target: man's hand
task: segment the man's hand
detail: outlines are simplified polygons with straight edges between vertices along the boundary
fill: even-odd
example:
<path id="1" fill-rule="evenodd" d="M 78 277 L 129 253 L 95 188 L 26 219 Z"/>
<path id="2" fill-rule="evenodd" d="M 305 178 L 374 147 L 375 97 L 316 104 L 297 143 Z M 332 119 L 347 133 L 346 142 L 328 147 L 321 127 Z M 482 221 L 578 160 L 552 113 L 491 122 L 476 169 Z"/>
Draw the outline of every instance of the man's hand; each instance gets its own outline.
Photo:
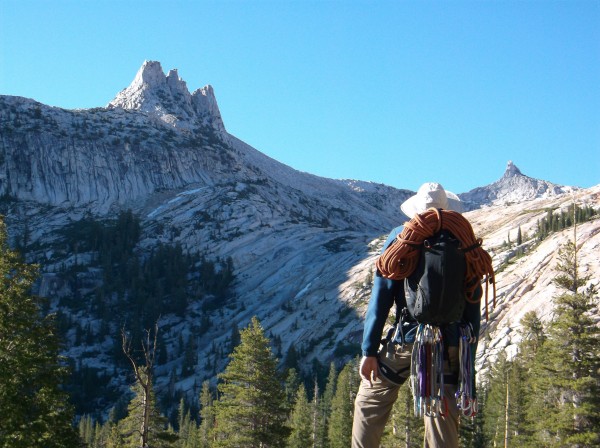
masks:
<path id="1" fill-rule="evenodd" d="M 363 356 L 360 364 L 359 371 L 361 378 L 369 383 L 372 388 L 372 382 L 378 380 L 378 362 L 376 356 Z"/>

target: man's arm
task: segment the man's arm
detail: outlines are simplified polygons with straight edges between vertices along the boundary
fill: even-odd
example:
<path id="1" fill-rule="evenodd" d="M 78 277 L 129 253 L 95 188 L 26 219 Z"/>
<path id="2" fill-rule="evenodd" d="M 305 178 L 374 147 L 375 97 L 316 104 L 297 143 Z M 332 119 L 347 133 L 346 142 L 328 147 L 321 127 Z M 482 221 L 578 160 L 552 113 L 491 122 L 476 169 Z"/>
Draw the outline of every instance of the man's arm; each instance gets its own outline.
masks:
<path id="1" fill-rule="evenodd" d="M 383 331 L 389 312 L 397 297 L 404 296 L 403 282 L 395 280 L 386 279 L 377 271 L 375 276 L 370 298 L 365 318 L 364 330 L 363 334 L 362 351 L 363 357 L 359 369 L 360 376 L 365 380 L 370 382 L 378 378 L 378 370 L 377 355 L 382 336 Z M 396 228 L 390 233 L 382 251 L 391 245 L 400 232 L 402 228 Z"/>

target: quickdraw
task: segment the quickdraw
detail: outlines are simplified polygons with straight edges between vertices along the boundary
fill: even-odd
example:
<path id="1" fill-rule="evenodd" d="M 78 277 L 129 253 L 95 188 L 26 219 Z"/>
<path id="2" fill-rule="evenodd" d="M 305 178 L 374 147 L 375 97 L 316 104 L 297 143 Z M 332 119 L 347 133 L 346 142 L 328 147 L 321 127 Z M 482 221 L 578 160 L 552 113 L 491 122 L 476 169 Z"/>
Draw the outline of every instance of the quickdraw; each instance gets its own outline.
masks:
<path id="1" fill-rule="evenodd" d="M 471 325 L 460 325 L 459 354 L 459 368 L 458 389 L 456 393 L 457 406 L 464 416 L 469 417 L 473 417 L 477 414 L 478 408 L 475 393 L 475 373 L 473 369 L 471 344 L 477 342 Z"/>
<path id="2" fill-rule="evenodd" d="M 444 400 L 443 349 L 443 344 L 441 331 L 439 327 L 426 324 L 420 324 L 417 329 L 412 354 L 410 384 L 414 400 L 414 412 L 416 417 L 429 416 L 433 417 L 446 415 L 447 405 Z"/>

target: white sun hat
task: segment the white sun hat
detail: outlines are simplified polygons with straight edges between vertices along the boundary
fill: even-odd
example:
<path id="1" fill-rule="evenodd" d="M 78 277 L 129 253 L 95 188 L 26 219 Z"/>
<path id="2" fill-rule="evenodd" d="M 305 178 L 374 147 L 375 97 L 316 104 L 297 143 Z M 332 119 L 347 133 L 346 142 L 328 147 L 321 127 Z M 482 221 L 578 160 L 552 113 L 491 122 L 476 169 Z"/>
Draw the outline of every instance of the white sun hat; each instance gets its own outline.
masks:
<path id="1" fill-rule="evenodd" d="M 416 194 L 400 205 L 401 210 L 410 218 L 419 213 L 423 213 L 430 208 L 439 208 L 447 210 L 452 210 L 458 212 L 463 212 L 464 208 L 462 203 L 457 195 L 444 189 L 440 183 L 429 182 L 423 184 L 418 190 Z"/>

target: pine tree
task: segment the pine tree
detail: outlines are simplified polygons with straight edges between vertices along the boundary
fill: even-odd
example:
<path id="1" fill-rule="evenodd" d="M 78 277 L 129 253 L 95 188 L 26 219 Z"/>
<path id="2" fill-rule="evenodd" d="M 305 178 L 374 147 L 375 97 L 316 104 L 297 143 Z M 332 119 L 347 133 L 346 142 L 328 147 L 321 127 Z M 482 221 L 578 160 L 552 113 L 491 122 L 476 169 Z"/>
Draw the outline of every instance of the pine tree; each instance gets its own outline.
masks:
<path id="1" fill-rule="evenodd" d="M 309 448 L 313 447 L 314 440 L 313 427 L 313 410 L 307 398 L 306 390 L 303 384 L 300 384 L 296 395 L 294 407 L 292 411 L 290 420 L 291 432 L 287 446 L 290 448 Z"/>
<path id="2" fill-rule="evenodd" d="M 485 411 L 484 433 L 491 446 L 504 446 L 504 434 L 506 403 L 506 383 L 507 385 L 506 372 L 509 364 L 506 358 L 506 354 L 501 352 L 496 361 L 491 367 L 488 375 L 484 381 L 487 388 L 486 392 Z"/>
<path id="3" fill-rule="evenodd" d="M 197 363 L 197 349 L 194 335 L 190 335 L 188 339 L 184 349 L 182 366 L 181 373 L 181 377 L 185 378 L 193 374 L 195 367 Z"/>
<path id="4" fill-rule="evenodd" d="M 37 276 L 37 268 L 22 262 L 19 255 L 8 247 L 6 230 L 4 224 L 0 219 L 0 436 L 0 447 L 12 448 L 59 447 L 77 446 L 78 440 L 77 432 L 72 425 L 73 412 L 66 395 L 61 389 L 67 374 L 63 359 L 59 355 L 59 342 L 57 338 L 53 316 L 42 317 L 42 299 L 31 295 L 30 289 Z"/>
<path id="5" fill-rule="evenodd" d="M 177 446 L 183 448 L 190 448 L 190 440 L 194 432 L 194 428 L 195 424 L 190 417 L 189 411 L 184 400 L 183 396 L 180 400 L 179 406 L 177 412 L 178 436 L 179 438 Z"/>
<path id="6" fill-rule="evenodd" d="M 81 417 L 78 425 L 80 440 L 81 438 L 82 442 L 88 446 L 93 446 L 94 442 L 95 434 L 91 416 L 85 415 Z"/>
<path id="7" fill-rule="evenodd" d="M 98 422 L 95 423 L 94 432 L 93 442 L 90 446 L 90 448 L 103 448 L 108 446 L 108 438 L 113 425 L 110 421 L 103 425 Z"/>
<path id="8" fill-rule="evenodd" d="M 550 325 L 546 342 L 535 373 L 536 393 L 543 398 L 544 413 L 538 420 L 538 442 L 546 443 L 550 446 L 597 446 L 600 442 L 600 370 L 600 335 L 599 330 L 590 316 L 590 311 L 595 307 L 593 298 L 586 294 L 565 294 L 555 299 L 557 317 Z"/>
<path id="9" fill-rule="evenodd" d="M 538 445 L 553 446 L 597 446 L 600 442 L 600 434 L 598 430 L 600 423 L 600 353 L 598 349 L 600 345 L 600 331 L 591 316 L 597 308 L 597 294 L 593 287 L 582 293 L 578 291 L 581 279 L 578 275 L 576 245 L 569 241 L 559 252 L 559 261 L 557 269 L 564 274 L 563 280 L 557 283 L 570 291 L 555 298 L 555 316 L 548 329 L 547 338 L 535 360 L 532 379 L 533 395 L 536 399 L 531 402 L 529 412 L 532 416 L 534 440 Z"/>
<path id="10" fill-rule="evenodd" d="M 345 365 L 338 377 L 336 391 L 332 400 L 331 413 L 328 429 L 329 446 L 332 448 L 347 448 L 351 443 L 352 425 L 355 394 L 359 384 L 357 376 L 358 369 L 355 362 L 351 361 Z"/>
<path id="11" fill-rule="evenodd" d="M 167 421 L 166 417 L 162 416 L 156 405 L 156 400 L 151 381 L 146 372 L 146 368 L 142 366 L 138 368 L 142 381 L 137 380 L 131 388 L 134 395 L 128 406 L 128 416 L 118 423 L 118 427 L 124 441 L 124 447 L 129 448 L 149 447 L 156 448 L 171 447 L 176 438 L 171 435 L 167 429 Z"/>
<path id="12" fill-rule="evenodd" d="M 153 369 L 157 346 L 158 323 L 156 323 L 153 338 L 150 331 L 146 330 L 146 338 L 142 341 L 141 348 L 143 353 L 144 365 L 139 364 L 136 360 L 131 347 L 131 341 L 123 329 L 122 334 L 122 348 L 133 369 L 135 382 L 131 389 L 134 395 L 127 408 L 127 415 L 118 425 L 125 442 L 125 447 L 137 448 L 156 447 L 170 447 L 178 439 L 173 432 L 167 429 L 168 420 L 162 416 L 157 408 L 153 385 Z"/>
<path id="13" fill-rule="evenodd" d="M 240 343 L 234 350 L 225 372 L 219 375 L 222 382 L 217 386 L 221 397 L 215 406 L 216 414 L 216 447 L 241 447 L 250 448 L 283 446 L 289 432 L 285 425 L 286 416 L 285 394 L 276 369 L 277 362 L 271 350 L 269 342 L 257 318 L 255 316 L 248 327 L 240 332 Z"/>
<path id="14" fill-rule="evenodd" d="M 232 325 L 230 339 L 230 345 L 232 351 L 240 342 L 240 335 L 238 326 L 236 322 L 235 321 Z"/>
<path id="15" fill-rule="evenodd" d="M 521 359 L 525 364 L 527 366 L 539 351 L 546 339 L 546 336 L 543 324 L 541 320 L 535 311 L 528 311 L 523 317 L 520 322 L 522 329 L 522 338 L 519 347 L 519 354 Z"/>
<path id="16" fill-rule="evenodd" d="M 212 443 L 212 436 L 215 420 L 215 413 L 213 403 L 213 396 L 208 381 L 204 381 L 202 385 L 199 402 L 200 402 L 200 416 L 201 422 L 197 434 L 197 444 L 198 448 L 209 448 Z"/>
<path id="17" fill-rule="evenodd" d="M 288 369 L 287 376 L 285 383 L 286 405 L 289 410 L 293 409 L 297 398 L 298 388 L 300 387 L 301 381 L 295 368 L 290 368 L 292 369 Z"/>
<path id="18" fill-rule="evenodd" d="M 108 426 L 108 436 L 106 442 L 106 448 L 128 448 L 121 433 L 119 429 L 119 424 L 109 423 Z"/>
<path id="19" fill-rule="evenodd" d="M 568 242 L 559 248 L 558 255 L 559 259 L 555 269 L 560 273 L 554 280 L 556 284 L 572 292 L 576 293 L 579 287 L 585 284 L 590 278 L 589 276 L 580 277 L 578 273 L 577 260 L 577 249 L 575 243 L 569 240 Z"/>
<path id="20" fill-rule="evenodd" d="M 543 357 L 542 348 L 547 338 L 546 331 L 542 322 L 534 310 L 526 313 L 520 322 L 522 328 L 521 332 L 522 338 L 518 346 L 518 353 L 514 361 L 521 382 L 513 392 L 513 396 L 518 394 L 519 400 L 518 404 L 520 412 L 518 418 L 520 422 L 517 433 L 513 437 L 514 444 L 525 446 L 538 446 L 536 423 L 539 413 L 543 411 L 544 404 L 537 393 L 534 385 L 538 369 L 536 366 L 543 364 Z"/>
<path id="21" fill-rule="evenodd" d="M 323 396 L 318 405 L 317 412 L 318 410 L 316 425 L 316 447 L 321 448 L 328 448 L 329 446 L 328 429 L 331 412 L 332 401 L 335 393 L 337 382 L 338 373 L 334 363 L 331 362 Z M 317 387 L 316 380 L 315 381 L 315 387 Z"/>

